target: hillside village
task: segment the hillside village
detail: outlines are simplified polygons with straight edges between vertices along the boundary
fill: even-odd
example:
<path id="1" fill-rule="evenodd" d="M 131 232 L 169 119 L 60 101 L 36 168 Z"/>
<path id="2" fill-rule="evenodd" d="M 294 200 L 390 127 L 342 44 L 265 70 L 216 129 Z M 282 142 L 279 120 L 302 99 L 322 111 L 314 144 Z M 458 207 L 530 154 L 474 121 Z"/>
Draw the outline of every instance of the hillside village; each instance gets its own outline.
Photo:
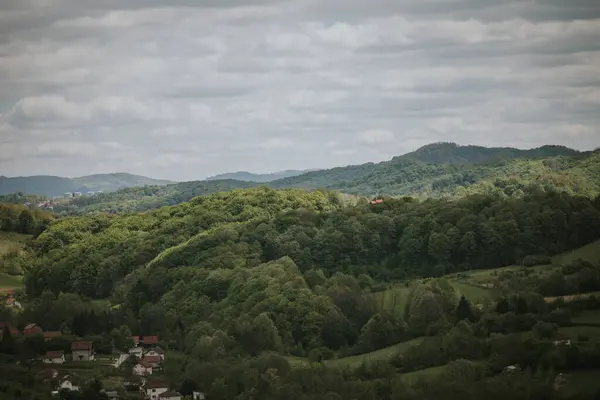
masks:
<path id="1" fill-rule="evenodd" d="M 102 391 L 111 400 L 121 400 L 127 398 L 136 398 L 154 400 L 182 400 L 183 396 L 161 380 L 161 375 L 165 358 L 165 352 L 159 345 L 159 336 L 133 336 L 129 338 L 130 346 L 126 353 L 115 350 L 112 354 L 97 354 L 93 341 L 80 340 L 69 335 L 64 335 L 59 331 L 46 331 L 36 323 L 29 323 L 21 329 L 4 322 L 0 322 L 0 343 L 8 335 L 14 340 L 21 338 L 31 341 L 42 341 L 48 349 L 43 356 L 33 355 L 22 360 L 22 364 L 27 365 L 30 371 L 45 382 L 51 395 L 62 398 L 64 392 L 78 392 L 90 371 L 95 373 L 101 370 L 109 370 L 111 376 L 116 376 L 121 384 Z M 195 390 L 192 394 L 193 400 L 205 400 L 204 394 Z M 68 350 L 58 349 L 65 341 L 69 342 Z"/>

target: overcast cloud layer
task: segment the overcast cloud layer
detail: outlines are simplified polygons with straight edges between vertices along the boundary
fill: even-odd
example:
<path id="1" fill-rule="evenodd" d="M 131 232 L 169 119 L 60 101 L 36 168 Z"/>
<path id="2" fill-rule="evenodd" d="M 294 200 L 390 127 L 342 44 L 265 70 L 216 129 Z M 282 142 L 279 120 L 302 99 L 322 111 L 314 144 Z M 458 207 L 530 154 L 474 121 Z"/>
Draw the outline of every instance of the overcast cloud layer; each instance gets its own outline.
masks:
<path id="1" fill-rule="evenodd" d="M 600 146 L 600 0 L 591 0 L 169 0 L 94 1 L 90 0 L 1 0 L 0 9 L 0 176 L 47 174 L 70 176 L 120 171 L 176 180 L 194 180 L 225 171 L 248 170 L 255 172 L 327 167 L 388 159 L 434 141 L 527 148 L 552 143 L 585 150 Z"/>

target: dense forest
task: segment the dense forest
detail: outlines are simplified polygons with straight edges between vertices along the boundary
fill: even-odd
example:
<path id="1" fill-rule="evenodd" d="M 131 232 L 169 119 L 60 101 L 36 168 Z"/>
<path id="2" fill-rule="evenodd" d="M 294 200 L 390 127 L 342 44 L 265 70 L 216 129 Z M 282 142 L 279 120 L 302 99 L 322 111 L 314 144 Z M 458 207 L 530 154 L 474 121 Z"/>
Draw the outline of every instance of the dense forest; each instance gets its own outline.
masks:
<path id="1" fill-rule="evenodd" d="M 24 289 L 15 294 L 25 307 L 17 312 L 0 303 L 0 322 L 4 323 L 0 343 L 0 398 L 48 399 L 47 384 L 31 373 L 39 368 L 32 360 L 48 351 L 69 351 L 72 340 L 92 340 L 99 357 L 128 350 L 132 335 L 156 335 L 167 352 L 163 370 L 156 376 L 187 397 L 199 389 L 210 399 L 392 400 L 417 399 L 593 399 L 600 391 L 564 391 L 561 374 L 589 373 L 600 369 L 600 301 L 594 293 L 600 290 L 600 257 L 593 256 L 600 237 L 600 197 L 597 188 L 598 153 L 578 154 L 557 146 L 538 149 L 526 159 L 494 160 L 512 149 L 461 148 L 439 143 L 397 161 L 403 174 L 427 181 L 425 170 L 482 172 L 474 182 L 450 196 L 439 195 L 449 186 L 439 186 L 436 197 L 378 195 L 379 201 L 325 189 L 276 189 L 233 180 L 133 188 L 75 200 L 69 206 L 88 211 L 79 215 L 54 219 L 48 214 L 19 205 L 2 205 L 2 230 L 32 234 L 23 251 L 10 255 L 11 269 L 23 272 Z M 132 362 L 128 360 L 123 367 L 108 369 L 85 381 L 80 392 L 60 393 L 61 399 L 108 399 L 101 388 L 130 378 Z M 46 340 L 41 336 L 13 336 L 8 324 L 22 329 L 31 321 L 62 335 Z M 584 246 L 593 250 L 585 259 L 554 257 Z M 548 297 L 582 294 L 587 295 L 567 301 Z M 567 181 L 553 178 L 566 173 L 577 173 Z M 383 173 L 379 182 L 393 179 Z M 475 285 L 477 275 L 486 285 Z M 537 176 L 542 169 L 550 175 Z"/>
<path id="2" fill-rule="evenodd" d="M 559 146 L 548 146 L 526 151 L 508 148 L 488 148 L 473 146 L 459 146 L 449 143 L 443 143 L 426 146 L 414 152 L 377 164 L 371 163 L 309 172 L 297 176 L 261 183 L 231 180 L 186 182 L 172 185 L 131 188 L 88 198 L 80 198 L 55 206 L 55 212 L 65 215 L 84 214 L 92 212 L 138 212 L 191 200 L 194 196 L 235 189 L 263 186 L 279 189 L 287 188 L 324 189 L 334 190 L 356 196 L 411 196 L 419 198 L 446 197 L 455 199 L 474 194 L 496 195 L 506 197 L 520 197 L 537 191 L 563 191 L 573 195 L 584 195 L 592 197 L 600 194 L 600 181 L 596 178 L 600 173 L 600 151 L 581 153 Z"/>

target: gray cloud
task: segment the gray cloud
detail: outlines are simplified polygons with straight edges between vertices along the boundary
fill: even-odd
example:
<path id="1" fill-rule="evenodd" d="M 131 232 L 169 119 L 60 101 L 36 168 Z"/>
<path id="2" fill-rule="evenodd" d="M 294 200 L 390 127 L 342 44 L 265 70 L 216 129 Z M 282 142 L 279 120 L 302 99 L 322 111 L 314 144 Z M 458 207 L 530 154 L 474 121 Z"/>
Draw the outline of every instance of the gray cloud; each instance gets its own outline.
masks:
<path id="1" fill-rule="evenodd" d="M 387 159 L 433 141 L 525 147 L 555 143 L 584 149 L 600 146 L 600 4 L 595 0 L 503 0 L 439 0 L 426 2 L 415 0 L 284 0 L 176 1 L 4 0 L 0 6 L 0 167 L 4 176 L 48 173 L 72 176 L 92 173 L 122 171 L 186 181 L 232 170 L 264 172 L 292 168 L 319 168 Z"/>

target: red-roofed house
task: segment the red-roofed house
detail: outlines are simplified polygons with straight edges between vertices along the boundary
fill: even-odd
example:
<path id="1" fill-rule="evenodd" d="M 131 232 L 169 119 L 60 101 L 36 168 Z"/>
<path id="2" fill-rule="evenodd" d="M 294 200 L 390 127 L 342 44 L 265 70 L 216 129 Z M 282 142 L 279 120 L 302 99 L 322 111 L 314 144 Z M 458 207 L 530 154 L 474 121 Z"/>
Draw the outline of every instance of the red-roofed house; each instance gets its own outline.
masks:
<path id="1" fill-rule="evenodd" d="M 158 336 L 143 336 L 141 339 L 141 343 L 146 347 L 153 347 L 157 345 L 158 343 Z"/>
<path id="2" fill-rule="evenodd" d="M 31 323 L 24 327 L 23 331 L 23 335 L 28 336 L 32 336 L 37 334 L 41 334 L 43 330 L 40 326 L 34 323 Z"/>
<path id="3" fill-rule="evenodd" d="M 72 353 L 72 357 L 73 361 L 92 361 L 95 359 L 94 355 L 93 346 L 93 342 L 85 341 L 79 342 L 73 342 L 71 346 Z"/>
<path id="4" fill-rule="evenodd" d="M 162 361 L 162 358 L 158 355 L 154 356 L 145 356 L 142 360 L 150 365 L 154 368 L 159 368 Z"/>
<path id="5" fill-rule="evenodd" d="M 43 359 L 43 362 L 49 364 L 61 364 L 65 363 L 65 360 L 64 351 L 48 351 L 45 355 Z"/>
<path id="6" fill-rule="evenodd" d="M 43 336 L 45 340 L 45 341 L 62 336 L 62 333 L 59 331 L 50 331 L 46 332 L 43 332 Z"/>
<path id="7" fill-rule="evenodd" d="M 163 383 L 157 382 L 148 382 L 144 387 L 144 391 L 146 395 L 147 398 L 151 400 L 158 400 L 160 394 L 170 391 L 167 385 Z"/>

